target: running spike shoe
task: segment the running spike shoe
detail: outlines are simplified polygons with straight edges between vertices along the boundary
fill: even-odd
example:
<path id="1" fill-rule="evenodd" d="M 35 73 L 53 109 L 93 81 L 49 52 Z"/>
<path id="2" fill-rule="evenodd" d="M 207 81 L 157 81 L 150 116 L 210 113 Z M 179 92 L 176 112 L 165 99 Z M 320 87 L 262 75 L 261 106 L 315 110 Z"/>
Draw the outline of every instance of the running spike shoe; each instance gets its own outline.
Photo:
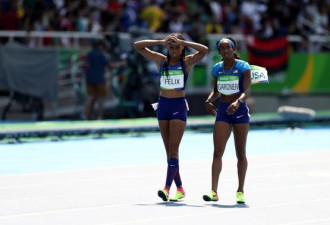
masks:
<path id="1" fill-rule="evenodd" d="M 236 202 L 240 204 L 244 204 L 245 203 L 244 194 L 243 192 L 237 192 L 236 195 Z"/>
<path id="2" fill-rule="evenodd" d="M 162 189 L 158 191 L 158 195 L 161 199 L 162 198 L 163 201 L 168 201 L 169 197 L 169 193 L 164 189 Z"/>
<path id="3" fill-rule="evenodd" d="M 182 191 L 177 190 L 177 191 L 174 197 L 173 197 L 168 200 L 173 201 L 179 201 L 177 200 L 181 199 L 185 197 L 185 193 L 182 189 Z"/>
<path id="4" fill-rule="evenodd" d="M 209 194 L 203 195 L 204 202 L 205 201 L 218 201 L 219 199 L 219 198 L 216 192 L 212 190 L 211 190 Z"/>

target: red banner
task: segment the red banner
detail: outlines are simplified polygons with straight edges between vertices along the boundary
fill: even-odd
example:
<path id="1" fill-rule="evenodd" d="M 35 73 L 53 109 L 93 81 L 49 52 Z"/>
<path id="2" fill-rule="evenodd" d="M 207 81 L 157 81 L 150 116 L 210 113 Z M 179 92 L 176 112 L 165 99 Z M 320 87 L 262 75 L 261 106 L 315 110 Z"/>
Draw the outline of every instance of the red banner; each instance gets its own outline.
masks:
<path id="1" fill-rule="evenodd" d="M 287 64 L 289 56 L 288 49 L 288 42 L 287 37 L 283 37 L 264 39 L 260 39 L 255 37 L 251 40 L 250 38 L 247 42 L 249 62 L 251 64 L 261 66 L 266 68 L 269 74 L 271 74 L 286 69 Z"/>

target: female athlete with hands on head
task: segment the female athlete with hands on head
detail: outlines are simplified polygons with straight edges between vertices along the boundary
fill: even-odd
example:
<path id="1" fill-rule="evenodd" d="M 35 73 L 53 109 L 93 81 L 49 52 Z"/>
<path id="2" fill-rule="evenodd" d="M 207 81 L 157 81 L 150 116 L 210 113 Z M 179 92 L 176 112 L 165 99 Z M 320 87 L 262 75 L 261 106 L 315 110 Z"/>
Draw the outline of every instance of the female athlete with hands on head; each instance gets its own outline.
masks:
<path id="1" fill-rule="evenodd" d="M 158 191 L 158 196 L 164 201 L 168 201 L 170 188 L 174 179 L 177 187 L 176 195 L 169 200 L 176 201 L 185 197 L 185 193 L 183 189 L 179 171 L 179 146 L 184 133 L 187 117 L 187 103 L 185 99 L 185 85 L 192 66 L 202 59 L 208 52 L 208 48 L 204 45 L 193 42 L 186 41 L 180 33 L 174 33 L 161 40 L 143 40 L 135 42 L 134 45 L 137 51 L 146 58 L 155 62 L 160 72 L 160 94 L 157 109 L 157 117 L 161 134 L 166 150 L 168 166 L 165 187 Z M 156 45 L 166 45 L 168 51 L 166 56 L 160 53 L 153 51 L 148 47 Z M 189 47 L 195 49 L 195 53 L 185 56 L 185 47 Z"/>
<path id="2" fill-rule="evenodd" d="M 246 62 L 241 60 L 237 52 L 237 45 L 235 40 L 231 37 L 224 37 L 216 43 L 217 49 L 223 60 L 213 65 L 212 72 L 214 82 L 213 89 L 205 102 L 205 106 L 208 112 L 216 117 L 213 134 L 214 147 L 214 151 L 212 167 L 212 184 L 210 193 L 203 196 L 204 201 L 218 201 L 218 196 L 217 192 L 219 177 L 222 167 L 222 157 L 225 150 L 226 144 L 230 136 L 232 130 L 233 130 L 235 145 L 237 159 L 238 177 L 238 188 L 236 194 L 236 203 L 245 203 L 244 194 L 244 185 L 248 162 L 246 156 L 246 148 L 247 136 L 249 128 L 250 119 L 248 105 L 244 102 L 250 96 L 251 76 L 251 66 Z M 220 101 L 218 109 L 211 103 L 220 96 Z"/>

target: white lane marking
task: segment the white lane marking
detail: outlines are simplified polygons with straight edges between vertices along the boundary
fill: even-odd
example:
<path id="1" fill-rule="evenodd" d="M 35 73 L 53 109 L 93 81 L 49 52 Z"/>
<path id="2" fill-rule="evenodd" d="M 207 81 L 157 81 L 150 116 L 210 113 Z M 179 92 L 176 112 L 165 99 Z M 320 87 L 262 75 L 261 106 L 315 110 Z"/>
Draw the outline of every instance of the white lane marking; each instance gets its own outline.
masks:
<path id="1" fill-rule="evenodd" d="M 66 209 L 52 210 L 43 211 L 28 213 L 14 214 L 10 215 L 0 216 L 0 220 L 4 219 L 15 218 L 16 218 L 45 215 L 73 212 L 86 211 L 93 209 L 112 208 L 126 207 L 128 206 L 142 204 L 152 204 L 155 202 L 154 201 L 150 202 L 146 202 L 130 203 L 125 204 L 107 205 L 97 206 L 79 207 Z M 264 192 L 268 192 L 271 190 L 295 189 L 300 188 L 304 188 L 313 186 L 330 185 L 330 181 L 325 183 L 314 184 L 306 185 L 300 185 L 288 187 L 274 188 L 268 189 L 262 188 L 264 189 L 256 189 L 252 191 L 249 192 L 251 193 L 255 192 L 257 193 Z M 292 205 L 307 203 L 314 202 L 328 201 L 330 198 L 324 198 L 320 199 L 307 201 L 304 201 L 292 203 L 279 203 L 271 205 L 266 205 L 252 208 L 265 208 L 281 206 Z M 206 213 L 204 213 L 199 214 L 202 215 Z M 169 217 L 172 218 L 177 218 L 175 217 Z"/>
<path id="2" fill-rule="evenodd" d="M 47 195 L 41 196 L 39 192 L 37 197 L 30 197 L 14 199 L 0 200 L 0 203 L 23 201 L 42 199 L 49 199 L 56 198 L 71 197 L 74 195 L 70 194 L 66 194 L 50 195 L 52 196 Z M 75 195 L 78 196 L 85 196 L 92 195 L 98 193 L 106 193 L 121 192 L 125 192 L 135 190 L 144 190 L 149 188 L 145 186 L 134 186 L 134 188 L 120 188 L 104 191 L 96 190 L 98 191 L 84 192 Z M 279 188 L 272 188 L 267 190 L 280 190 L 293 188 L 306 187 L 317 186 L 322 185 L 328 183 L 321 183 L 319 184 L 311 184 L 295 186 L 287 186 Z M 272 175 L 272 179 L 275 179 L 277 177 L 281 178 L 284 177 L 288 177 L 307 174 L 306 172 L 296 172 L 294 173 L 285 173 Z M 135 176 L 125 177 L 125 179 L 130 180 L 134 178 L 149 177 L 162 175 L 162 173 L 158 173 L 156 174 L 151 174 L 147 175 Z M 269 178 L 269 175 L 259 175 L 257 176 L 249 176 L 248 179 L 251 180 L 256 179 Z M 231 178 L 222 178 L 222 181 L 236 180 L 236 176 Z M 111 179 L 97 179 L 93 180 L 87 180 L 90 181 L 102 181 L 113 180 Z M 12 187 L 9 189 L 15 189 L 24 188 L 27 186 L 23 185 L 19 187 Z M 66 183 L 75 183 L 82 182 L 85 180 L 79 180 L 81 181 L 65 182 Z M 201 180 L 194 182 L 190 182 L 190 184 L 200 184 Z M 52 183 L 48 185 L 62 184 L 64 183 Z M 122 177 L 117 177 L 117 179 L 122 179 Z M 196 171 L 194 171 L 193 174 L 196 174 Z M 315 172 L 310 170 L 309 170 L 309 172 Z M 20 191 L 19 189 L 14 191 Z M 320 170 L 316 170 L 315 173 L 318 171 Z M 259 191 L 265 190 L 263 189 Z"/>
<path id="3" fill-rule="evenodd" d="M 308 220 L 293 222 L 291 223 L 279 224 L 280 225 L 294 225 L 307 224 L 311 224 L 311 223 L 315 224 L 319 224 L 321 222 L 325 222 L 330 221 L 330 218 L 324 218 L 320 219 Z"/>
<path id="4" fill-rule="evenodd" d="M 182 215 L 172 216 L 168 215 L 165 217 L 150 218 L 148 219 L 132 220 L 115 223 L 111 223 L 111 224 L 112 225 L 116 225 L 133 224 L 151 222 L 159 221 L 170 220 L 178 218 L 194 217 L 203 215 L 207 215 L 224 213 L 237 210 L 241 210 L 243 208 L 232 208 L 228 209 L 224 209 L 223 211 L 215 210 L 217 209 L 206 212 L 196 213 L 190 214 L 192 213 Z M 326 201 L 330 200 L 330 198 L 326 199 L 321 199 L 308 201 L 304 201 L 292 203 L 277 203 L 277 204 L 257 206 L 258 207 L 245 208 L 248 210 L 258 210 L 264 208 L 272 208 L 277 207 L 290 206 L 304 204 L 308 203 Z M 106 223 L 108 224 L 98 224 L 101 225 L 110 225 L 110 224 Z"/>
<path id="5" fill-rule="evenodd" d="M 124 176 L 112 177 L 104 179 L 84 179 L 74 180 L 59 182 L 50 182 L 40 183 L 26 184 L 20 185 L 2 186 L 1 185 L 0 190 L 5 189 L 9 189 L 33 186 L 53 185 L 69 183 L 83 182 L 88 181 L 92 181 L 92 182 L 100 180 L 99 181 L 117 179 L 115 180 L 121 179 L 140 178 L 144 177 L 148 177 L 151 175 L 149 174 L 145 174 L 141 175 L 137 175 L 129 176 L 122 177 Z M 298 161 L 282 163 L 265 164 L 261 165 L 252 165 L 248 167 L 251 169 L 256 168 L 275 167 L 292 165 L 307 164 L 317 163 L 324 162 L 328 163 L 330 161 L 327 159 L 322 159 L 318 160 L 312 160 Z M 193 173 L 205 171 L 210 171 L 209 166 L 208 168 L 200 170 L 191 170 L 184 172 L 187 173 Z M 32 174 L 22 174 L 21 177 L 30 176 L 34 174 Z M 43 175 L 52 175 L 57 173 L 50 172 L 51 173 L 46 173 Z M 93 169 L 89 170 L 85 170 L 86 172 L 91 171 L 98 170 L 96 169 Z M 69 173 L 72 171 L 62 171 L 58 173 L 63 173 L 65 172 Z M 156 174 L 152 174 L 155 175 L 163 175 L 163 173 L 158 173 Z M 119 167 L 115 167 L 111 169 L 116 169 Z M 3 176 L 0 176 L 0 182 L 2 177 Z M 39 173 L 35 174 L 33 175 L 39 175 Z M 237 168 L 233 168 L 234 171 Z M 20 176 L 18 175 L 12 175 L 15 176 Z M 160 164 L 155 164 L 158 165 L 162 165 Z M 108 168 L 109 170 L 110 172 L 110 168 Z M 139 167 L 141 166 L 136 166 Z"/>

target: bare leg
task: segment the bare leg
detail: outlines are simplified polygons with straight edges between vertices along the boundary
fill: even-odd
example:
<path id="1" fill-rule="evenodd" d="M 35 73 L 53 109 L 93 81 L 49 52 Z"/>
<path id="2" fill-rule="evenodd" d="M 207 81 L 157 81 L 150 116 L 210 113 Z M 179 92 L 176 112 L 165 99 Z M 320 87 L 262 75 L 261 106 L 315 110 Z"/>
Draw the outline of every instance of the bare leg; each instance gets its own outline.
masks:
<path id="1" fill-rule="evenodd" d="M 248 132 L 249 128 L 249 124 L 234 124 L 233 127 L 233 131 L 234 135 L 235 143 L 236 154 L 238 162 L 237 163 L 238 175 L 238 179 L 239 183 L 238 186 L 238 191 L 244 191 L 244 185 L 246 173 L 248 165 L 248 162 L 246 156 L 246 145 Z"/>
<path id="2" fill-rule="evenodd" d="M 212 190 L 217 191 L 218 187 L 219 176 L 222 169 L 222 157 L 225 150 L 226 144 L 228 139 L 229 139 L 231 132 L 231 125 L 225 122 L 220 121 L 215 123 L 213 135 L 214 147 L 214 151 L 212 167 Z"/>
<path id="3" fill-rule="evenodd" d="M 169 156 L 169 145 L 170 129 L 169 131 L 170 121 L 168 120 L 159 120 L 158 122 L 162 138 L 165 147 L 167 159 L 168 162 Z"/>
<path id="4" fill-rule="evenodd" d="M 171 120 L 170 123 L 170 130 L 169 149 L 169 158 L 179 158 L 179 154 L 178 154 L 180 142 L 181 142 L 184 132 L 186 124 L 187 123 L 181 120 Z"/>
<path id="5" fill-rule="evenodd" d="M 87 119 L 91 119 L 92 118 L 92 114 L 93 112 L 94 106 L 96 99 L 93 97 L 89 96 L 88 95 L 86 104 L 85 109 L 85 115 Z"/>
<path id="6" fill-rule="evenodd" d="M 184 131 L 186 123 L 184 121 L 178 120 L 172 120 L 168 121 L 162 120 L 163 121 L 159 121 L 159 124 L 162 137 L 165 146 L 167 158 L 167 162 L 170 158 L 177 158 L 177 160 L 179 156 L 178 153 L 179 147 Z M 165 187 L 169 189 L 170 188 L 167 184 Z"/>
<path id="7" fill-rule="evenodd" d="M 103 119 L 104 105 L 104 101 L 105 97 L 101 96 L 98 98 L 98 119 Z"/>

